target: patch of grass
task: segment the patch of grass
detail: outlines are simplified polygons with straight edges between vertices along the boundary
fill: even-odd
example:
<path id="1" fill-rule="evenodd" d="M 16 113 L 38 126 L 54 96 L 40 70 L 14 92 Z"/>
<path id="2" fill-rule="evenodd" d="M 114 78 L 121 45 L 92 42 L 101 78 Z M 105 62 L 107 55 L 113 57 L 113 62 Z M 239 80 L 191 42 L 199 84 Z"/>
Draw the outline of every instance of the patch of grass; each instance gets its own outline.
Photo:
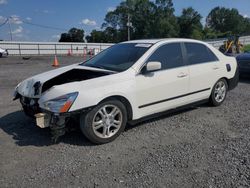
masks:
<path id="1" fill-rule="evenodd" d="M 250 45 L 245 45 L 243 49 L 244 53 L 246 51 L 250 52 Z"/>

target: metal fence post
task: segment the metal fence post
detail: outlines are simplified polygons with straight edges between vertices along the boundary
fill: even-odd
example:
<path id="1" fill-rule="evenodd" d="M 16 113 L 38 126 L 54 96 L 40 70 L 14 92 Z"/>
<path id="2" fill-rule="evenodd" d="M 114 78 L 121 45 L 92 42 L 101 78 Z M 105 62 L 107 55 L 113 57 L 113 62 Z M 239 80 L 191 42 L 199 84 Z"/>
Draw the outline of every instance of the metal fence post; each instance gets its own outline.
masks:
<path id="1" fill-rule="evenodd" d="M 38 50 L 38 55 L 40 55 L 40 48 L 39 43 L 37 44 Z"/>
<path id="2" fill-rule="evenodd" d="M 57 48 L 55 43 L 54 47 L 55 45 L 55 55 L 57 55 Z"/>
<path id="3" fill-rule="evenodd" d="M 21 47 L 19 46 L 21 46 L 20 42 L 18 46 L 19 48 L 19 56 L 21 56 Z"/>

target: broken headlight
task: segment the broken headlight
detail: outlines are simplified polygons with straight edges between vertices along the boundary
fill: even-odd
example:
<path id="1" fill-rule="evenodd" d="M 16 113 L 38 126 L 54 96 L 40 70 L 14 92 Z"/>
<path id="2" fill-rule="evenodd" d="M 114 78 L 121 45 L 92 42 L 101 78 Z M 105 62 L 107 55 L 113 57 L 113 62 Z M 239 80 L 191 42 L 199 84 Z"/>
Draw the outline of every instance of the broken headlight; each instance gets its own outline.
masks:
<path id="1" fill-rule="evenodd" d="M 77 96 L 78 96 L 78 92 L 73 92 L 75 93 L 70 93 L 56 98 L 45 102 L 44 105 L 45 109 L 52 112 L 59 113 L 63 113 L 68 111 L 74 102 Z"/>

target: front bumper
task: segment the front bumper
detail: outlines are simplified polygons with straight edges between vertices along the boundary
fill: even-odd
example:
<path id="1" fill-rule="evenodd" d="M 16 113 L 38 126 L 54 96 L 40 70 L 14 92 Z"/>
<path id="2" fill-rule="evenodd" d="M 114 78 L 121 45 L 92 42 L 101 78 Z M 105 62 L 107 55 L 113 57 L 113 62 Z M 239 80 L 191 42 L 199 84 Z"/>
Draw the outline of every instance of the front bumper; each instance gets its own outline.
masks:
<path id="1" fill-rule="evenodd" d="M 75 120 L 79 121 L 80 114 L 86 113 L 86 111 L 88 111 L 94 107 L 91 107 L 80 109 L 76 111 L 63 113 L 54 113 L 41 108 L 40 107 L 38 103 L 38 99 L 30 98 L 22 96 L 17 92 L 16 93 L 15 91 L 13 100 L 20 99 L 20 103 L 22 104 L 25 114 L 31 117 L 36 119 L 36 125 L 41 128 L 45 128 L 49 127 L 51 130 L 52 138 L 53 142 L 56 142 L 60 136 L 63 136 L 66 132 L 66 126 L 70 120 Z"/>
<path id="2" fill-rule="evenodd" d="M 74 123 L 75 122 L 79 122 L 80 120 L 80 114 L 85 113 L 90 108 L 85 108 L 87 109 L 84 109 L 72 112 L 62 113 L 54 113 L 44 110 L 42 110 L 42 113 L 39 113 L 35 115 L 36 119 L 36 123 L 38 127 L 43 128 L 49 127 L 50 128 L 52 137 L 51 138 L 53 142 L 57 142 L 58 138 L 62 136 L 66 133 L 66 130 L 70 130 L 70 127 L 66 127 L 66 124 L 67 126 L 72 119 Z"/>
<path id="3" fill-rule="evenodd" d="M 36 119 L 36 125 L 41 128 L 43 128 L 50 127 L 51 131 L 52 139 L 53 142 L 57 142 L 58 138 L 62 136 L 66 133 L 66 124 L 68 117 L 68 116 L 56 114 L 50 113 L 39 113 L 35 115 Z"/>
<path id="4" fill-rule="evenodd" d="M 52 127 L 59 125 L 65 124 L 65 120 L 71 116 L 67 115 L 62 115 L 50 113 L 38 113 L 34 115 L 36 119 L 36 125 L 41 128 Z"/>

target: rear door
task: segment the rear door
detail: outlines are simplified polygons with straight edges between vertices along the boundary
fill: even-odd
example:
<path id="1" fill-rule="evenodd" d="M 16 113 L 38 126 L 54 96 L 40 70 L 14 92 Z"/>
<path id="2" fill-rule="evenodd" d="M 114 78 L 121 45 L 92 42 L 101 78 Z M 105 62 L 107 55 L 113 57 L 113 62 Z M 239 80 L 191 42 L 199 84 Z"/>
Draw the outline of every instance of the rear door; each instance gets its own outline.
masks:
<path id="1" fill-rule="evenodd" d="M 208 98 L 215 83 L 219 78 L 221 66 L 218 59 L 208 47 L 203 44 L 199 43 L 186 42 L 184 43 L 185 49 L 185 56 L 186 62 L 188 65 L 189 70 L 190 74 L 190 89 L 189 87 L 190 98 L 191 102 Z"/>

